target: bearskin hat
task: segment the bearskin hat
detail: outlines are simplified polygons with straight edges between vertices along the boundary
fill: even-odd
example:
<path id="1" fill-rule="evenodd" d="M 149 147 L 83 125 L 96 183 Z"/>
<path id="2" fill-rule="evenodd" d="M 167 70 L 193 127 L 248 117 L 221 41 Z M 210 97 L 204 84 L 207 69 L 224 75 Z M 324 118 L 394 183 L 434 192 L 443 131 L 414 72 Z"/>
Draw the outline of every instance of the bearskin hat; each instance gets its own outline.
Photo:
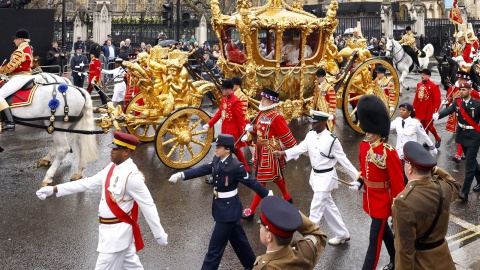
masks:
<path id="1" fill-rule="evenodd" d="M 97 43 L 93 43 L 90 48 L 89 54 L 96 56 L 95 57 L 95 58 L 99 58 L 100 56 L 101 50 L 101 46 Z"/>
<path id="2" fill-rule="evenodd" d="M 359 100 L 357 108 L 357 112 L 358 118 L 360 122 L 360 128 L 365 132 L 376 134 L 380 134 L 384 138 L 388 138 L 389 133 L 390 129 L 390 116 L 387 109 L 386 105 L 377 97 L 373 95 L 365 95 Z"/>

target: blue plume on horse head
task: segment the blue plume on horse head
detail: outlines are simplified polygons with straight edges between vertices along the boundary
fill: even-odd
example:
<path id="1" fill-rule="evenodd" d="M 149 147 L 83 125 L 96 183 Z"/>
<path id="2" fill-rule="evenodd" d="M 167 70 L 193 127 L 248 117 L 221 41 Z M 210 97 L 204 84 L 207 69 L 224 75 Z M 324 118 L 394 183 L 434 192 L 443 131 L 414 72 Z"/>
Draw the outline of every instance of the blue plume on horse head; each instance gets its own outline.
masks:
<path id="1" fill-rule="evenodd" d="M 51 110 L 54 110 L 58 108 L 60 104 L 60 101 L 58 99 L 54 98 L 50 100 L 48 105 Z"/>
<path id="2" fill-rule="evenodd" d="M 58 87 L 58 91 L 62 93 L 66 92 L 68 89 L 68 85 L 66 84 L 60 84 Z"/>

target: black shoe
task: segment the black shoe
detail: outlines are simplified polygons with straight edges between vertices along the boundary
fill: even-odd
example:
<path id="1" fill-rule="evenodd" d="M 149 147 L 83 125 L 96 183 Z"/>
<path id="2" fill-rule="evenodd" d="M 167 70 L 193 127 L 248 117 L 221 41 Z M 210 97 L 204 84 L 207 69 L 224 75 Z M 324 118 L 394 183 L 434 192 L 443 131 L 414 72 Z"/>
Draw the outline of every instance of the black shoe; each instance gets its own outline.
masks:
<path id="1" fill-rule="evenodd" d="M 288 200 L 287 200 L 289 203 L 293 204 L 293 199 L 291 198 Z"/>
<path id="2" fill-rule="evenodd" d="M 383 266 L 385 267 L 381 269 L 383 270 L 394 270 L 395 268 L 394 264 L 391 262 L 385 266 Z"/>
<path id="3" fill-rule="evenodd" d="M 13 122 L 4 122 L 2 126 L 2 132 L 9 131 L 14 131 L 15 129 L 15 123 Z"/>
<path id="4" fill-rule="evenodd" d="M 437 148 L 438 149 L 441 145 L 441 139 L 437 141 L 435 141 L 435 148 Z"/>
<path id="5" fill-rule="evenodd" d="M 247 208 L 243 210 L 242 215 L 242 219 L 248 221 L 252 221 L 254 217 L 254 213 L 253 212 L 250 208 Z"/>
<path id="6" fill-rule="evenodd" d="M 468 196 L 462 193 L 459 193 L 459 195 L 457 199 L 459 202 L 464 203 L 468 201 Z"/>
<path id="7" fill-rule="evenodd" d="M 424 142 L 422 145 L 423 147 L 429 150 L 431 148 Z"/>
<path id="8" fill-rule="evenodd" d="M 473 192 L 480 192 L 480 184 L 478 184 L 473 188 Z"/>

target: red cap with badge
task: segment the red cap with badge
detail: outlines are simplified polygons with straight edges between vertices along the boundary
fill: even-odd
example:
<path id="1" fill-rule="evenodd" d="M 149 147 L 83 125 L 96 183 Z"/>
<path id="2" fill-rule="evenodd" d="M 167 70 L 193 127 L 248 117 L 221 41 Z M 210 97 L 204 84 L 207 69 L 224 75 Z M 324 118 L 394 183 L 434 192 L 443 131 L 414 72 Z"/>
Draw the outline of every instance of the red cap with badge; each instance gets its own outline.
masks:
<path id="1" fill-rule="evenodd" d="M 114 132 L 114 139 L 112 143 L 108 145 L 111 148 L 117 149 L 118 148 L 126 148 L 131 150 L 135 150 L 137 145 L 139 145 L 140 141 L 134 136 L 130 134 L 119 132 Z"/>

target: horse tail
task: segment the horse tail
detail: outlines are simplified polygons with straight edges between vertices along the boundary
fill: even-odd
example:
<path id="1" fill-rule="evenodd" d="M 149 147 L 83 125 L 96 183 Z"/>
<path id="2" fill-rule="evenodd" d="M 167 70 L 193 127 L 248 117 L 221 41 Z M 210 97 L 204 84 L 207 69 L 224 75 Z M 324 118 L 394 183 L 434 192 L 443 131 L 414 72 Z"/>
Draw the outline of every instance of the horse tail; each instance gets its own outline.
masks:
<path id="1" fill-rule="evenodd" d="M 74 145 L 77 147 L 77 153 L 79 153 L 80 164 L 84 164 L 97 160 L 99 155 L 97 146 L 96 141 L 96 135 L 88 135 L 84 134 L 70 133 L 73 134 Z M 92 100 L 90 94 L 85 90 L 81 88 L 76 88 L 81 92 L 85 99 L 83 110 L 82 109 L 83 116 L 80 120 L 75 126 L 75 130 L 93 130 L 95 129 Z"/>
<path id="2" fill-rule="evenodd" d="M 428 58 L 432 57 L 434 53 L 434 49 L 433 45 L 429 43 L 430 44 L 425 45 L 425 48 L 424 46 L 423 50 L 426 54 L 427 59 Z"/>

